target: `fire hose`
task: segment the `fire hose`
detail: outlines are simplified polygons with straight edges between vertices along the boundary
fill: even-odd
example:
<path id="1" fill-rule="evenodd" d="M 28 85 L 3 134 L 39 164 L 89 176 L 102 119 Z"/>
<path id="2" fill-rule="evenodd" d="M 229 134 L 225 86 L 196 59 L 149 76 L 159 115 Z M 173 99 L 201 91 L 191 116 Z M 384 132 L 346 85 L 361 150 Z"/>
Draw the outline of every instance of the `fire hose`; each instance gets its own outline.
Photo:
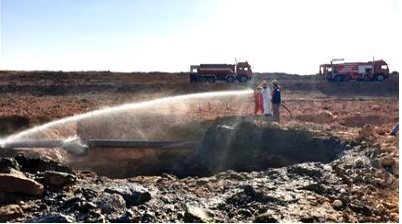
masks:
<path id="1" fill-rule="evenodd" d="M 284 108 L 288 111 L 291 116 L 293 116 L 291 112 L 286 106 L 283 102 L 281 104 L 283 108 Z"/>
<path id="2" fill-rule="evenodd" d="M 145 141 L 127 140 L 105 139 L 91 139 L 86 141 L 85 144 L 81 143 L 81 139 L 76 137 L 72 140 L 67 141 L 65 140 L 17 140 L 5 142 L 4 144 L 0 145 L 0 149 L 18 149 L 41 148 L 61 148 L 71 154 L 76 155 L 85 155 L 88 151 L 89 148 L 103 147 L 104 148 L 131 148 L 135 149 L 148 148 L 169 149 L 171 148 L 182 149 L 186 149 L 190 147 L 194 147 L 199 142 L 195 141 Z"/>

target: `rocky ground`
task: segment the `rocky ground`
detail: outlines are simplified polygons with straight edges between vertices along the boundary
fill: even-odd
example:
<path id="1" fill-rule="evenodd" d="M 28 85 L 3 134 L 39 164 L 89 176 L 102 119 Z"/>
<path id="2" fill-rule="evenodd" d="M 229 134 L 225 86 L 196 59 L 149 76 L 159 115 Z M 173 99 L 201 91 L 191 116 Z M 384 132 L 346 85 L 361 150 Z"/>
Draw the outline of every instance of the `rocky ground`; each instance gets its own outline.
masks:
<path id="1" fill-rule="evenodd" d="M 283 111 L 283 122 L 279 125 L 258 116 L 252 116 L 252 109 L 238 112 L 239 104 L 232 103 L 231 109 L 214 105 L 211 110 L 195 106 L 191 115 L 198 119 L 216 121 L 205 132 L 197 148 L 179 168 L 189 172 L 180 172 L 176 169 L 168 169 L 157 175 L 137 175 L 117 180 L 97 174 L 92 171 L 72 168 L 64 164 L 41 157 L 30 157 L 1 149 L 0 172 L 0 222 L 399 222 L 399 136 L 389 136 L 388 132 L 399 119 L 398 78 L 393 78 L 382 83 L 351 82 L 341 86 L 336 83 L 326 83 L 316 77 L 304 77 L 273 74 L 260 76 L 260 78 L 277 78 L 285 86 L 284 97 L 288 107 L 292 109 L 293 117 Z M 0 103 L 1 135 L 6 135 L 22 129 L 54 119 L 88 111 L 105 106 L 155 98 L 165 95 L 204 91 L 248 88 L 248 86 L 220 84 L 190 86 L 182 74 L 168 74 L 164 80 L 165 75 L 92 73 L 83 74 L 41 73 L 19 73 L 1 72 L 0 77 Z M 245 118 L 232 123 L 222 118 L 234 115 Z M 244 101 L 242 108 L 252 108 L 252 101 Z M 267 140 L 280 144 L 274 147 Z M 278 157 L 270 157 L 274 153 Z"/>
<path id="2" fill-rule="evenodd" d="M 140 176 L 124 179 L 111 179 L 97 175 L 90 171 L 72 171 L 69 167 L 49 161 L 38 159 L 28 159 L 23 156 L 1 159 L 0 189 L 1 193 L 0 221 L 23 222 L 195 222 L 377 222 L 399 222 L 398 180 L 398 162 L 391 156 L 392 150 L 396 150 L 395 146 L 383 148 L 371 144 L 370 140 L 350 141 L 333 162 L 325 164 L 318 162 L 307 162 L 279 168 L 267 168 L 262 171 L 238 172 L 231 170 L 223 171 L 211 176 L 201 177 L 191 176 L 179 179 L 175 175 L 164 173 L 159 176 Z M 387 142 L 395 145 L 396 137 L 388 137 Z"/>

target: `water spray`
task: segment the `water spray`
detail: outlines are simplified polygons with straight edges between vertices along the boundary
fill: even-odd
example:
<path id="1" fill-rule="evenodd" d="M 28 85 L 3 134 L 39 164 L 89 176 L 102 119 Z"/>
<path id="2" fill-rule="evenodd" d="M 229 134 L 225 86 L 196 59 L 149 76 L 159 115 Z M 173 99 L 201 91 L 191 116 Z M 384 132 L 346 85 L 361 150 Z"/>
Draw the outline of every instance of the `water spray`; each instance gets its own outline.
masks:
<path id="1" fill-rule="evenodd" d="M 83 144 L 78 136 L 68 138 L 64 140 L 30 140 L 29 137 L 53 127 L 70 122 L 74 122 L 93 117 L 115 113 L 133 109 L 137 109 L 172 102 L 179 100 L 184 100 L 213 97 L 237 96 L 254 93 L 251 89 L 246 89 L 248 90 L 211 92 L 190 94 L 170 97 L 137 103 L 130 103 L 108 108 L 101 109 L 78 115 L 68 117 L 43 124 L 10 136 L 5 139 L 0 139 L 0 148 L 20 148 L 24 149 L 35 148 L 62 148 L 68 152 L 68 153 L 80 155 L 85 153 L 89 147 L 94 146 L 94 144 L 98 143 L 102 140 L 94 141 L 96 140 L 89 141 Z M 140 147 L 142 144 L 145 147 L 177 147 L 181 145 L 194 144 L 190 142 L 148 142 L 142 143 L 138 141 L 133 141 L 119 142 L 115 140 L 104 140 L 109 142 L 103 142 L 103 146 L 109 144 L 117 146 L 126 144 L 130 147 Z"/>
<path id="2" fill-rule="evenodd" d="M 88 147 L 87 145 L 82 143 L 80 138 L 78 136 L 74 136 L 68 138 L 64 140 L 16 140 L 3 142 L 0 146 L 1 148 L 8 149 L 12 149 L 27 150 L 33 148 L 61 148 L 63 149 L 70 154 L 77 155 L 82 155 L 87 153 Z"/>

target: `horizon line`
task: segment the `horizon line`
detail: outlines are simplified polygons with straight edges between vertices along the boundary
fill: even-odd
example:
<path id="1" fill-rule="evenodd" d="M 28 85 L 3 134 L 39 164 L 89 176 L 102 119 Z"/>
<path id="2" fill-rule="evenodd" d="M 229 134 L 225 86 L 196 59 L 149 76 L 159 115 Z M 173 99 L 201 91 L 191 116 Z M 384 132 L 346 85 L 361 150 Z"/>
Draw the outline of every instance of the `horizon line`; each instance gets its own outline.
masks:
<path id="1" fill-rule="evenodd" d="M 189 73 L 189 71 L 178 71 L 174 72 L 160 71 L 122 71 L 102 70 L 1 70 L 0 68 L 0 72 L 39 72 L 60 73 L 123 73 L 127 74 L 140 73 L 145 73 L 150 74 L 154 73 L 173 74 Z M 253 74 L 275 74 L 296 75 L 316 75 L 319 73 L 311 74 L 299 74 L 295 73 L 279 72 L 253 72 Z"/>

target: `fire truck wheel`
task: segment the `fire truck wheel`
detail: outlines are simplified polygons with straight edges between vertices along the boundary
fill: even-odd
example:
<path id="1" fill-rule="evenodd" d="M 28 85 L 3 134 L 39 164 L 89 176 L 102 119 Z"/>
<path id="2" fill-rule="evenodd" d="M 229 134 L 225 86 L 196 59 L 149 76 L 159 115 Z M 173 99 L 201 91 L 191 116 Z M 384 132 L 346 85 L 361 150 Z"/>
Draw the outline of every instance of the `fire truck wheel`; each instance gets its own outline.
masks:
<path id="1" fill-rule="evenodd" d="M 228 76 L 227 78 L 226 76 L 226 81 L 230 83 L 234 82 L 235 80 L 236 79 L 232 76 Z"/>
<path id="2" fill-rule="evenodd" d="M 381 74 L 380 74 L 376 76 L 376 80 L 381 82 L 382 81 L 385 79 L 383 75 Z"/>
<path id="3" fill-rule="evenodd" d="M 364 81 L 370 81 L 370 77 L 367 75 L 366 74 L 363 78 Z"/>
<path id="4" fill-rule="evenodd" d="M 240 82 L 243 83 L 247 82 L 248 80 L 247 76 L 240 76 L 239 79 Z"/>
<path id="5" fill-rule="evenodd" d="M 197 82 L 197 77 L 193 76 L 190 76 L 190 82 L 192 83 Z"/>
<path id="6" fill-rule="evenodd" d="M 208 82 L 213 83 L 216 81 L 216 78 L 212 76 L 210 77 L 208 77 Z"/>
<path id="7" fill-rule="evenodd" d="M 341 75 L 336 75 L 334 78 L 335 81 L 337 82 L 341 82 L 343 79 Z"/>
<path id="8" fill-rule="evenodd" d="M 350 75 L 346 75 L 344 78 L 345 83 L 346 82 L 349 82 L 351 80 L 351 76 Z"/>
<path id="9" fill-rule="evenodd" d="M 204 83 L 208 81 L 206 77 L 200 77 L 199 81 L 200 79 L 200 82 Z"/>

